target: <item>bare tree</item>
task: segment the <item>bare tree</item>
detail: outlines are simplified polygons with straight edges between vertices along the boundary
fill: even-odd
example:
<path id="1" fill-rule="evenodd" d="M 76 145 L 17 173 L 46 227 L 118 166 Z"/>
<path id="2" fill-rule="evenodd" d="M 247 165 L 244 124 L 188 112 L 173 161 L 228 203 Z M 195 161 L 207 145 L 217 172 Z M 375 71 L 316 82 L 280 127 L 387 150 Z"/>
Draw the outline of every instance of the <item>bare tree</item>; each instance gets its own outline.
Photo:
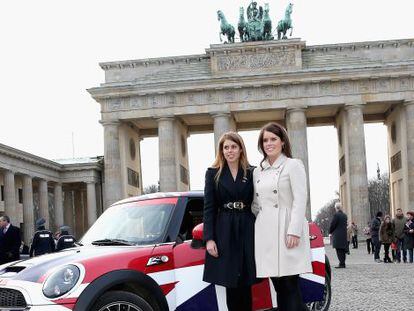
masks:
<path id="1" fill-rule="evenodd" d="M 147 194 L 159 192 L 159 186 L 154 184 L 147 186 L 144 188 L 144 194 Z"/>
<path id="2" fill-rule="evenodd" d="M 368 191 L 371 219 L 375 216 L 378 211 L 382 211 L 385 215 L 390 213 L 390 200 L 389 189 L 390 185 L 388 173 L 380 174 L 378 171 L 378 177 L 368 180 Z"/>

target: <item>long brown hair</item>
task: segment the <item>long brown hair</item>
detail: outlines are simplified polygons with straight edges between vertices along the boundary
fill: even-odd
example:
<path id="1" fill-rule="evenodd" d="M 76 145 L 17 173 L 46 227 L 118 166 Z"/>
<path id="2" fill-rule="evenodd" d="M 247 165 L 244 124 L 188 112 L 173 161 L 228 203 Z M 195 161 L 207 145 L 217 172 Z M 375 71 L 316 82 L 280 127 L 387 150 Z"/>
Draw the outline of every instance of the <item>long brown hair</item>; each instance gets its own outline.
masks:
<path id="1" fill-rule="evenodd" d="M 285 128 L 279 124 L 275 122 L 272 122 L 267 124 L 261 128 L 258 140 L 258 150 L 262 153 L 264 157 L 260 163 L 261 168 L 263 169 L 262 163 L 266 160 L 267 157 L 263 147 L 264 131 L 270 132 L 278 136 L 284 144 L 283 144 L 282 148 L 282 152 L 286 157 L 291 158 L 292 158 L 291 146 L 287 132 Z"/>
<path id="2" fill-rule="evenodd" d="M 215 160 L 212 165 L 213 168 L 218 168 L 218 172 L 216 173 L 215 180 L 217 182 L 219 178 L 226 163 L 223 152 L 223 146 L 225 141 L 228 140 L 232 141 L 237 144 L 241 148 L 241 152 L 239 160 L 239 165 L 243 170 L 244 177 L 248 176 L 247 175 L 247 169 L 249 166 L 249 162 L 248 162 L 246 150 L 244 142 L 240 135 L 234 132 L 226 132 L 220 137 L 219 142 L 217 147 L 217 151 Z"/>

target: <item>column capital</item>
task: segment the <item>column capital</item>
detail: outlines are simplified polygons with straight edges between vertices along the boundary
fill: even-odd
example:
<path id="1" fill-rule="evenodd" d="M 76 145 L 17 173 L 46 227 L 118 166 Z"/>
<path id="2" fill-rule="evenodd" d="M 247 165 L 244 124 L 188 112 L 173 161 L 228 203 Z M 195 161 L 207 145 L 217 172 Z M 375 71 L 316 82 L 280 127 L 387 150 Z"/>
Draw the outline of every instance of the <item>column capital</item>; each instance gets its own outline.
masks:
<path id="1" fill-rule="evenodd" d="M 17 172 L 18 171 L 11 169 L 5 168 L 3 169 L 6 174 L 11 174 L 15 175 Z"/>
<path id="2" fill-rule="evenodd" d="M 232 117 L 232 116 L 231 112 L 212 112 L 214 113 L 210 113 L 210 114 L 212 118 L 221 117 Z"/>
<path id="3" fill-rule="evenodd" d="M 121 120 L 99 120 L 99 124 L 100 122 L 104 127 L 107 126 L 119 126 L 121 122 L 119 121 Z"/>
<path id="4" fill-rule="evenodd" d="M 362 103 L 352 103 L 348 104 L 345 104 L 344 109 L 347 111 L 355 109 L 360 109 L 362 110 L 364 106 L 364 104 Z"/>
<path id="5" fill-rule="evenodd" d="M 286 110 L 287 113 L 298 111 L 307 111 L 305 110 L 309 107 L 307 106 L 295 106 L 293 107 L 287 107 Z"/>
<path id="6" fill-rule="evenodd" d="M 64 183 L 60 182 L 55 182 L 54 185 L 54 187 L 58 187 L 58 186 L 62 187 L 62 184 Z"/>
<path id="7" fill-rule="evenodd" d="M 167 116 L 156 117 L 156 121 L 158 122 L 165 121 L 174 121 L 176 119 L 175 116 L 171 115 L 167 115 Z"/>
<path id="8" fill-rule="evenodd" d="M 414 105 L 414 99 L 412 100 L 405 100 L 403 103 L 403 104 L 405 107 L 409 106 Z"/>

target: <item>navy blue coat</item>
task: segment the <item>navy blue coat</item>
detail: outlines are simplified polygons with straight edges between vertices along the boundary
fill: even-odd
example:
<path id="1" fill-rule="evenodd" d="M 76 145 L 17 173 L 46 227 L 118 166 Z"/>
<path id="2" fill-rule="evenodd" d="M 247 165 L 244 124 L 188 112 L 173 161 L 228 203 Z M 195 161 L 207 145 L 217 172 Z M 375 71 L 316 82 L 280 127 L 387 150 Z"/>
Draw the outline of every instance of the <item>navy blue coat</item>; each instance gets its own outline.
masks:
<path id="1" fill-rule="evenodd" d="M 251 211 L 251 205 L 253 198 L 253 189 L 252 168 L 248 169 L 246 178 L 243 175 L 243 171 L 240 167 L 235 182 L 227 165 L 223 169 L 217 184 L 214 178 L 218 170 L 213 168 L 208 169 L 205 176 L 204 205 L 204 241 L 214 240 L 217 245 L 219 258 L 215 258 L 206 252 L 205 268 L 203 279 L 206 282 L 221 285 L 227 287 L 248 286 L 256 282 L 256 273 L 254 255 L 254 227 L 255 217 Z M 240 202 L 241 200 L 246 206 L 243 211 L 223 209 L 223 205 L 230 202 Z"/>
<path id="2" fill-rule="evenodd" d="M 347 215 L 340 210 L 334 214 L 330 227 L 329 233 L 332 234 L 332 244 L 333 248 L 338 249 L 347 249 L 348 245 L 347 236 Z"/>
<path id="3" fill-rule="evenodd" d="M 38 230 L 34 235 L 30 249 L 30 257 L 42 255 L 48 253 L 54 252 L 55 250 L 55 242 L 51 231 L 47 230 Z"/>
<path id="4" fill-rule="evenodd" d="M 0 229 L 0 264 L 2 264 L 20 259 L 20 250 L 21 242 L 20 229 L 12 224 L 4 235 L 3 230 L 4 229 Z"/>

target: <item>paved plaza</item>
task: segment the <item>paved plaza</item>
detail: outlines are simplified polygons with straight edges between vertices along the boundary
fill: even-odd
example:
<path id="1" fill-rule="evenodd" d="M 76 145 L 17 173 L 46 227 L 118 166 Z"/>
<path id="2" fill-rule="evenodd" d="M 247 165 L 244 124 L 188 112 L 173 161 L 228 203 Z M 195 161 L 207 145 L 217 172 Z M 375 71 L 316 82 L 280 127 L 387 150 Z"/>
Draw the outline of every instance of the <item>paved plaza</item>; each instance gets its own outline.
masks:
<path id="1" fill-rule="evenodd" d="M 366 244 L 361 244 L 358 249 L 351 249 L 351 255 L 346 258 L 347 269 L 333 269 L 338 263 L 335 250 L 330 245 L 326 245 L 326 251 L 332 267 L 332 298 L 330 311 L 345 311 L 349 310 L 378 311 L 414 311 L 414 264 L 374 263 L 372 255 L 367 255 Z"/>

